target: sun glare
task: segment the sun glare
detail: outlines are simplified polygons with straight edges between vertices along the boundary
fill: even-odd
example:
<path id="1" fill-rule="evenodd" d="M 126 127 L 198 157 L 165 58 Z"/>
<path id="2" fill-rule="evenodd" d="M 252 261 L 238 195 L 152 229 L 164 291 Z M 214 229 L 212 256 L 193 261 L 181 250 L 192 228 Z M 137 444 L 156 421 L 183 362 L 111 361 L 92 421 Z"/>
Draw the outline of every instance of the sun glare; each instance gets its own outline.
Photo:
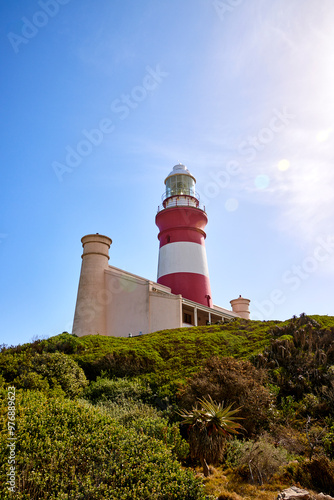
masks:
<path id="1" fill-rule="evenodd" d="M 316 140 L 321 143 L 327 141 L 332 131 L 332 129 L 326 129 L 328 130 L 323 130 L 318 132 L 316 136 Z"/>
<path id="2" fill-rule="evenodd" d="M 278 162 L 277 166 L 280 171 L 285 171 L 289 169 L 290 165 L 290 161 L 286 159 L 283 159 Z"/>

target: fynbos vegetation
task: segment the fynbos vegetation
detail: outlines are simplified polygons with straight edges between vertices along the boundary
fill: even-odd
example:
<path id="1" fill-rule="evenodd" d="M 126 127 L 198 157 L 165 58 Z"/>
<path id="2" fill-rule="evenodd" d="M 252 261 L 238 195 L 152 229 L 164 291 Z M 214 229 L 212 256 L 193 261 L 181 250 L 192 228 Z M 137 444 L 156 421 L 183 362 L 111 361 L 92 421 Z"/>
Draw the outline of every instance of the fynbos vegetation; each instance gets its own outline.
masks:
<path id="1" fill-rule="evenodd" d="M 0 497 L 4 499 L 16 498 L 20 500 L 59 499 L 169 500 L 240 499 L 275 499 L 279 489 L 296 484 L 314 491 L 334 495 L 334 318 L 302 315 L 285 322 L 234 321 L 228 324 L 166 331 L 132 338 L 89 336 L 81 338 L 65 333 L 49 339 L 14 347 L 2 347 L 0 357 L 1 412 L 4 424 L 1 431 Z M 11 386 L 15 388 L 14 395 L 9 396 Z"/>

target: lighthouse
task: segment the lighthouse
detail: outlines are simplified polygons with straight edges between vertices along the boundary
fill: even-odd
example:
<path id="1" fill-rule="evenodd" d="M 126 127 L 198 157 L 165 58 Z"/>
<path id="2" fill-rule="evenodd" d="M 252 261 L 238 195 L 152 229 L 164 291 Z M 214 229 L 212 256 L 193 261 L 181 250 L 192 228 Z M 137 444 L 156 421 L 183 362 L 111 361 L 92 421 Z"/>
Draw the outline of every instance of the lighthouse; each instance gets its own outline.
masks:
<path id="1" fill-rule="evenodd" d="M 205 244 L 206 234 L 204 230 L 208 222 L 208 218 L 205 209 L 201 206 L 199 196 L 195 190 L 196 180 L 184 164 L 179 164 L 174 166 L 172 171 L 165 180 L 165 191 L 162 197 L 162 204 L 158 209 L 156 217 L 156 224 L 159 229 L 159 254 L 157 282 L 170 288 L 173 294 L 180 294 L 184 298 L 212 308 L 212 302 Z"/>
<path id="2" fill-rule="evenodd" d="M 165 190 L 155 220 L 159 230 L 159 257 L 157 282 L 121 269 L 109 263 L 109 252 L 112 241 L 110 237 L 95 233 L 88 234 L 81 239 L 83 248 L 82 261 L 73 326 L 73 333 L 79 336 L 90 335 L 104 335 L 130 337 L 168 329 L 206 325 L 225 322 L 235 318 L 249 319 L 249 300 L 241 296 L 231 301 L 232 311 L 213 304 L 212 300 L 205 245 L 206 234 L 205 230 L 208 220 L 205 210 L 195 189 L 196 180 L 185 165 L 177 164 L 165 180 Z"/>

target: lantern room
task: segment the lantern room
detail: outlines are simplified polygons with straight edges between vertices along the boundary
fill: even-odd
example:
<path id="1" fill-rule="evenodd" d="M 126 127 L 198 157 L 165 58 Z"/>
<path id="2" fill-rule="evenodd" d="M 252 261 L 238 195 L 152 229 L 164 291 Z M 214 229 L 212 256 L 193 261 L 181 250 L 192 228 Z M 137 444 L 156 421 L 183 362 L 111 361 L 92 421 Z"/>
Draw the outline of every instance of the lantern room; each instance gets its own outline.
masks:
<path id="1" fill-rule="evenodd" d="M 173 169 L 165 180 L 166 190 L 162 197 L 163 204 L 163 208 L 174 206 L 182 206 L 186 205 L 191 206 L 198 207 L 199 203 L 199 196 L 195 190 L 196 179 L 192 176 L 186 166 L 182 164 L 174 165 Z"/>

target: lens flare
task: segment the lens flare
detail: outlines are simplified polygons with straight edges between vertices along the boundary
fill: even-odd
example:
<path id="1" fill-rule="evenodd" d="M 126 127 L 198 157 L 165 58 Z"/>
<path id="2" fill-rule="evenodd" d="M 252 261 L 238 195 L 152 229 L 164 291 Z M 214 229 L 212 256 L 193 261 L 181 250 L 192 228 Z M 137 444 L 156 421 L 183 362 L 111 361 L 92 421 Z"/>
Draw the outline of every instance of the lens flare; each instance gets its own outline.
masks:
<path id="1" fill-rule="evenodd" d="M 327 141 L 332 131 L 332 129 L 326 129 L 328 130 L 323 130 L 318 132 L 316 136 L 316 140 L 321 143 Z"/>
<path id="2" fill-rule="evenodd" d="M 256 176 L 254 183 L 257 189 L 265 189 L 269 186 L 270 182 L 270 180 L 268 176 L 263 174 Z"/>
<path id="3" fill-rule="evenodd" d="M 232 212 L 238 209 L 239 205 L 239 203 L 237 199 L 235 198 L 230 198 L 226 200 L 225 204 L 225 208 L 228 212 Z"/>
<path id="4" fill-rule="evenodd" d="M 279 170 L 281 171 L 285 171 L 289 169 L 290 165 L 290 161 L 286 159 L 283 159 L 279 161 L 277 165 Z"/>

